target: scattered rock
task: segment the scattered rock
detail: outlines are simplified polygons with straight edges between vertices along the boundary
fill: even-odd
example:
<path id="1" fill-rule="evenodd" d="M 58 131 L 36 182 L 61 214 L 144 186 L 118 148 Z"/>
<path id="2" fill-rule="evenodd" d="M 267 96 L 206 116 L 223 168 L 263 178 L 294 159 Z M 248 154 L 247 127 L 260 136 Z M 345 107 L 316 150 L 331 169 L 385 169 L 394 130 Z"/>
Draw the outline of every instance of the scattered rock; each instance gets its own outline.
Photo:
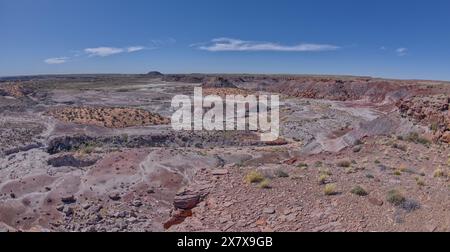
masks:
<path id="1" fill-rule="evenodd" d="M 208 191 L 209 187 L 207 186 L 193 186 L 186 188 L 182 189 L 179 193 L 177 193 L 174 199 L 174 205 L 176 209 L 189 210 L 195 207 L 199 203 L 207 196 L 209 192 Z"/>
<path id="2" fill-rule="evenodd" d="M 85 210 L 88 210 L 91 206 L 91 204 L 87 202 L 85 203 L 83 203 L 81 207 Z"/>
<path id="3" fill-rule="evenodd" d="M 357 153 L 361 152 L 362 148 L 361 146 L 355 146 L 352 151 L 355 153 Z"/>
<path id="4" fill-rule="evenodd" d="M 267 208 L 263 209 L 263 211 L 264 214 L 268 214 L 271 215 L 276 213 L 274 212 L 276 212 L 274 208 Z"/>
<path id="5" fill-rule="evenodd" d="M 65 196 L 61 198 L 61 201 L 65 204 L 71 204 L 76 203 L 76 199 L 74 195 L 67 195 L 69 196 Z"/>
<path id="6" fill-rule="evenodd" d="M 75 210 L 71 207 L 67 205 L 63 208 L 62 212 L 68 217 L 72 215 L 73 215 L 74 211 Z"/>
<path id="7" fill-rule="evenodd" d="M 119 201 L 121 198 L 120 194 L 118 192 L 114 192 L 109 194 L 109 198 L 114 201 Z"/>
<path id="8" fill-rule="evenodd" d="M 212 171 L 212 175 L 216 176 L 220 176 L 227 175 L 229 173 L 228 170 L 224 169 L 216 169 Z"/>
<path id="9" fill-rule="evenodd" d="M 140 200 L 136 200 L 132 202 L 132 206 L 137 207 L 141 207 L 143 204 Z"/>
<path id="10" fill-rule="evenodd" d="M 369 202 L 374 205 L 378 206 L 382 206 L 384 203 L 383 201 L 372 197 L 370 199 L 369 197 Z"/>

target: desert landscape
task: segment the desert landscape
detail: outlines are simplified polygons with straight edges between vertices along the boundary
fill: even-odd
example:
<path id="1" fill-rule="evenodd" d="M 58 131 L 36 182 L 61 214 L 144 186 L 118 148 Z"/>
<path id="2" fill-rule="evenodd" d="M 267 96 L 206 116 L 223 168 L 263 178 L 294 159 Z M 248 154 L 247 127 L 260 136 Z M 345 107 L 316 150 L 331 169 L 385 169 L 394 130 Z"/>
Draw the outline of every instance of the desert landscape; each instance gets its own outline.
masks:
<path id="1" fill-rule="evenodd" d="M 226 74 L 165 74 L 153 71 L 147 74 L 121 75 L 52 75 L 0 78 L 0 231 L 11 231 L 156 232 L 233 231 L 260 232 L 303 231 L 309 232 L 358 231 L 450 231 L 450 83 L 441 81 L 401 80 L 348 76 Z M 174 131 L 171 126 L 171 100 L 176 94 L 192 95 L 194 87 L 203 87 L 204 93 L 222 96 L 229 94 L 280 94 L 280 139 L 270 142 L 261 142 L 255 131 Z"/>

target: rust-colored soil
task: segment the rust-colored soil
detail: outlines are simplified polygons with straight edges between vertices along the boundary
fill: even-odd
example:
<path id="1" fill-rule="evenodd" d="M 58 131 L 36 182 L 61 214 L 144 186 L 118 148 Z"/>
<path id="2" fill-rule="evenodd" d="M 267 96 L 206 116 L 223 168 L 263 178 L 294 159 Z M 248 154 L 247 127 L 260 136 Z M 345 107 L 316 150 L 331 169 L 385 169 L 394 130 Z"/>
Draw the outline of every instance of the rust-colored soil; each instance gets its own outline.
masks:
<path id="1" fill-rule="evenodd" d="M 165 118 L 160 115 L 140 109 L 128 108 L 105 108 L 83 107 L 79 107 L 77 108 L 69 108 L 55 109 L 49 112 L 50 115 L 62 121 L 80 124 L 93 125 L 111 128 L 124 128 L 137 126 L 154 125 L 162 125 L 170 123 L 169 119 Z"/>

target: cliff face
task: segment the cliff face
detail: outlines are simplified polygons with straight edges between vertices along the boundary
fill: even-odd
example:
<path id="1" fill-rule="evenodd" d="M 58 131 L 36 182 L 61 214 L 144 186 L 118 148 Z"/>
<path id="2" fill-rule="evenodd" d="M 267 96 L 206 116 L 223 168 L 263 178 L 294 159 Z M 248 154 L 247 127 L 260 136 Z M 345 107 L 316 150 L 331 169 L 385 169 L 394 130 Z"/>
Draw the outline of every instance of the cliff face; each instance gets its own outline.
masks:
<path id="1" fill-rule="evenodd" d="M 433 96 L 415 97 L 405 100 L 401 100 L 396 104 L 402 116 L 411 119 L 420 125 L 429 127 L 434 134 L 434 138 L 450 144 L 450 113 L 449 111 L 450 97 L 446 95 L 435 95 Z"/>
<path id="2" fill-rule="evenodd" d="M 423 96 L 446 93 L 444 94 L 450 94 L 450 88 L 445 85 L 441 85 L 437 82 L 428 82 L 409 80 L 389 80 L 366 77 L 327 76 L 273 75 L 214 75 L 192 74 L 187 75 L 179 74 L 177 75 L 165 75 L 163 80 L 173 82 L 202 83 L 204 88 L 242 88 L 257 91 L 263 91 L 279 93 L 294 97 L 343 101 L 364 100 L 375 103 L 381 103 L 383 102 L 394 103 L 400 100 L 419 95 Z"/>

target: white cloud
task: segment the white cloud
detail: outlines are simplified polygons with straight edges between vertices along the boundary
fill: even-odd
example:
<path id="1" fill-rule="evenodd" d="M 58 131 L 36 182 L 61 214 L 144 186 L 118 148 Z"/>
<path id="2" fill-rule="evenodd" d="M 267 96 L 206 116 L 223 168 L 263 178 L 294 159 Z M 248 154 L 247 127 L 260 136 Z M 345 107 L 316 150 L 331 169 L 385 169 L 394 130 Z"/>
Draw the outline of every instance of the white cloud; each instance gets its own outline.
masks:
<path id="1" fill-rule="evenodd" d="M 398 48 L 396 51 L 397 55 L 400 56 L 406 56 L 408 52 L 408 49 L 406 48 Z"/>
<path id="2" fill-rule="evenodd" d="M 129 47 L 125 50 L 127 50 L 127 52 L 132 53 L 130 52 L 135 52 L 140 51 L 145 49 L 145 47 L 141 46 L 131 46 L 133 47 Z"/>
<path id="3" fill-rule="evenodd" d="M 120 48 L 118 47 L 107 47 L 103 46 L 101 47 L 88 48 L 81 50 L 72 50 L 73 55 L 69 58 L 70 57 L 58 57 L 45 59 L 44 62 L 47 64 L 63 64 L 70 60 L 87 55 L 89 57 L 105 57 L 123 53 L 132 53 L 153 48 L 146 47 L 142 46 L 133 46 Z"/>
<path id="4" fill-rule="evenodd" d="M 45 63 L 48 64 L 52 65 L 57 64 L 63 64 L 67 62 L 68 60 L 68 58 L 66 57 L 59 57 L 55 58 L 49 58 L 44 60 Z"/>
<path id="5" fill-rule="evenodd" d="M 84 52 L 88 54 L 88 56 L 92 57 L 94 56 L 105 57 L 118 54 L 125 53 L 130 53 L 140 51 L 146 49 L 146 47 L 142 46 L 131 46 L 129 47 L 124 48 L 108 47 L 104 47 L 88 48 L 84 49 Z"/>
<path id="6" fill-rule="evenodd" d="M 212 40 L 208 45 L 202 44 L 204 45 L 193 45 L 199 49 L 213 52 L 224 51 L 272 51 L 295 52 L 309 52 L 328 51 L 337 50 L 341 48 L 339 46 L 324 44 L 310 44 L 306 43 L 289 46 L 283 45 L 277 43 L 269 42 L 262 42 L 246 41 L 237 39 L 225 38 L 218 38 Z"/>
<path id="7" fill-rule="evenodd" d="M 85 52 L 90 56 L 97 56 L 104 57 L 113 55 L 118 54 L 124 52 L 124 49 L 120 48 L 108 47 L 99 47 L 95 48 L 88 48 L 84 49 L 84 53 Z"/>

